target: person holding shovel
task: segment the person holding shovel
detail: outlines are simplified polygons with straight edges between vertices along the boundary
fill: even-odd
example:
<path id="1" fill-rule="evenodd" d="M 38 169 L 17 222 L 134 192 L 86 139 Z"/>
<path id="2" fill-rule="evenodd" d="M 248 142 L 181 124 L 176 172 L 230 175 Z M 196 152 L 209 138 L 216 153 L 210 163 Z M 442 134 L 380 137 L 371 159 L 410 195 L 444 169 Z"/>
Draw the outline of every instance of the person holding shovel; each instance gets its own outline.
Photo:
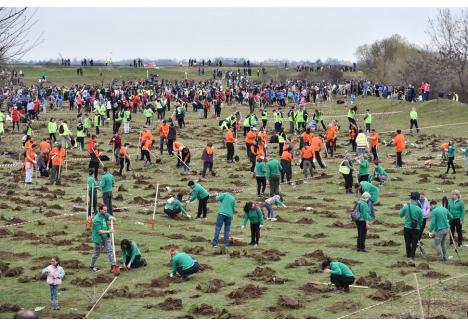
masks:
<path id="1" fill-rule="evenodd" d="M 410 197 L 410 201 L 400 209 L 400 217 L 404 218 L 404 236 L 406 248 L 406 254 L 408 262 L 414 262 L 415 256 L 421 228 L 423 221 L 422 211 L 417 203 L 420 197 L 419 192 L 411 192 Z"/>
<path id="2" fill-rule="evenodd" d="M 55 147 L 51 149 L 50 156 L 49 160 L 50 159 L 52 163 L 52 167 L 50 171 L 50 178 L 49 176 L 50 183 L 48 184 L 60 184 L 61 180 L 62 165 L 63 166 L 64 165 L 65 157 L 65 150 L 60 143 L 56 142 Z"/>
<path id="3" fill-rule="evenodd" d="M 218 247 L 220 231 L 224 223 L 224 246 L 228 248 L 230 241 L 230 229 L 232 220 L 236 206 L 236 200 L 234 196 L 229 192 L 225 192 L 220 194 L 216 196 L 216 201 L 220 201 L 220 208 L 219 208 L 216 222 L 215 227 L 214 237 L 211 243 L 213 247 Z"/>
<path id="4" fill-rule="evenodd" d="M 148 265 L 147 264 L 146 260 L 141 258 L 141 252 L 135 241 L 132 241 L 127 239 L 123 239 L 120 244 L 121 248 L 121 252 L 123 264 L 125 269 L 128 270 L 132 268 L 137 268 Z"/>
<path id="5" fill-rule="evenodd" d="M 207 190 L 200 184 L 193 181 L 189 181 L 188 185 L 192 190 L 191 196 L 189 198 L 186 202 L 187 204 L 194 201 L 197 198 L 199 202 L 197 215 L 196 219 L 202 218 L 205 219 L 207 218 L 207 203 L 209 198 L 209 194 Z"/>
<path id="6" fill-rule="evenodd" d="M 243 230 L 248 221 L 250 221 L 251 235 L 251 240 L 250 245 L 256 247 L 259 245 L 260 232 L 260 228 L 264 227 L 264 220 L 262 210 L 258 205 L 250 201 L 245 204 L 244 209 L 244 218 L 241 227 Z"/>
<path id="7" fill-rule="evenodd" d="M 169 249 L 169 253 L 171 257 L 172 268 L 172 272 L 170 273 L 170 277 L 173 278 L 178 274 L 182 277 L 183 280 L 187 280 L 188 276 L 194 274 L 198 272 L 200 268 L 199 263 L 191 256 L 183 252 L 178 253 L 175 248 Z"/>
<path id="8" fill-rule="evenodd" d="M 89 270 L 93 272 L 97 272 L 100 270 L 96 268 L 96 261 L 100 254 L 101 247 L 105 248 L 111 268 L 111 271 L 114 270 L 116 263 L 114 258 L 113 249 L 110 239 L 110 234 L 113 233 L 113 229 L 109 228 L 108 224 L 110 220 L 116 221 L 114 217 L 107 213 L 107 207 L 101 204 L 99 207 L 99 213 L 95 215 L 93 219 L 92 236 L 92 240 L 94 244 L 94 250 Z"/>
<path id="9" fill-rule="evenodd" d="M 107 210 L 111 216 L 113 211 L 112 208 L 112 189 L 114 185 L 114 176 L 110 172 L 107 167 L 103 167 L 104 173 L 101 178 L 100 185 L 100 186 L 102 193 L 103 202 L 107 209 Z"/>
<path id="10" fill-rule="evenodd" d="M 431 223 L 429 227 L 429 237 L 435 236 L 435 246 L 439 262 L 445 262 L 447 258 L 446 253 L 446 238 L 450 231 L 449 228 L 449 220 L 453 218 L 450 212 L 445 208 L 440 205 L 438 205 L 436 201 L 434 200 L 430 201 L 431 214 Z"/>
<path id="11" fill-rule="evenodd" d="M 341 262 L 336 261 L 332 261 L 328 257 L 322 264 L 322 270 L 326 273 L 330 273 L 330 282 L 335 285 L 337 290 L 342 290 L 345 292 L 349 292 L 350 290 L 349 286 L 354 283 L 355 279 L 354 275 L 350 268 L 345 264 Z"/>

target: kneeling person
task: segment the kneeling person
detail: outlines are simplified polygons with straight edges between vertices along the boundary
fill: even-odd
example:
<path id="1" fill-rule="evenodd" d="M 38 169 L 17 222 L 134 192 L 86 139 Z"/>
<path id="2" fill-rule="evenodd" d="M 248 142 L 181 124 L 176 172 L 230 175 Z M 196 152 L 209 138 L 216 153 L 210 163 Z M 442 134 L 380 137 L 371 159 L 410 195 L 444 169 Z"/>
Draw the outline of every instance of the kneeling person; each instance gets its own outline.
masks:
<path id="1" fill-rule="evenodd" d="M 126 269 L 137 268 L 147 265 L 146 260 L 141 258 L 141 252 L 137 245 L 135 241 L 131 241 L 127 239 L 123 239 L 121 242 L 121 253 L 124 266 Z"/>
<path id="2" fill-rule="evenodd" d="M 184 194 L 179 193 L 176 198 L 172 197 L 168 199 L 164 208 L 164 213 L 168 215 L 169 217 L 174 218 L 180 213 L 182 212 L 182 214 L 190 218 L 191 217 L 187 212 L 183 206 L 182 202 L 181 202 L 183 195 Z"/>
<path id="3" fill-rule="evenodd" d="M 183 252 L 178 253 L 175 248 L 170 248 L 169 252 L 171 256 L 172 266 L 172 272 L 169 277 L 175 277 L 177 273 L 183 278 L 181 279 L 186 279 L 190 275 L 198 272 L 200 267 L 198 263 L 194 258 L 187 254 Z"/>
<path id="4" fill-rule="evenodd" d="M 355 280 L 354 276 L 352 272 L 346 264 L 335 261 L 331 261 L 328 257 L 327 260 L 322 263 L 322 268 L 324 272 L 330 272 L 330 282 L 335 285 L 337 289 L 344 289 L 345 292 L 349 292 L 349 285 L 353 284 Z"/>

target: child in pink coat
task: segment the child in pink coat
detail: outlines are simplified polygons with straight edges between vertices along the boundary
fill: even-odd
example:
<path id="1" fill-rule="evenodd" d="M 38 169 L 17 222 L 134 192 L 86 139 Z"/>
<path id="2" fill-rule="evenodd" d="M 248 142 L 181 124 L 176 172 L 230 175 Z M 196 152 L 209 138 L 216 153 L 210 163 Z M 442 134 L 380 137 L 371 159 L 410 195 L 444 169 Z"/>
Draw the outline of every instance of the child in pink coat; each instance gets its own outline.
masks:
<path id="1" fill-rule="evenodd" d="M 59 287 L 65 274 L 64 269 L 60 265 L 60 260 L 57 256 L 53 256 L 51 260 L 51 264 L 42 270 L 42 274 L 47 274 L 47 283 L 50 289 L 50 298 L 51 306 L 53 310 L 59 310 L 60 308 L 58 300 Z"/>

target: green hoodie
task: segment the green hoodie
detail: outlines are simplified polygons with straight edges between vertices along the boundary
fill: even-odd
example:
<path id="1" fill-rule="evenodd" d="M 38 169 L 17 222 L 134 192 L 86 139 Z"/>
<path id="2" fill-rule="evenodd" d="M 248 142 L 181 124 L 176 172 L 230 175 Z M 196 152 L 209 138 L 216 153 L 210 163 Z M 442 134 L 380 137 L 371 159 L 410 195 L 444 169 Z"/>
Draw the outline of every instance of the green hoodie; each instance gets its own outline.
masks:
<path id="1" fill-rule="evenodd" d="M 262 225 L 264 224 L 264 220 L 262 210 L 259 208 L 255 209 L 251 209 L 247 212 L 244 213 L 243 226 L 245 226 L 246 225 L 249 220 L 251 224 L 255 224 L 259 223 Z"/>
<path id="2" fill-rule="evenodd" d="M 431 223 L 429 227 L 429 232 L 437 232 L 443 229 L 445 229 L 449 228 L 449 225 L 448 220 L 452 218 L 452 216 L 449 211 L 445 208 L 439 205 L 436 205 L 431 211 Z"/>
<path id="3" fill-rule="evenodd" d="M 265 163 L 263 161 L 261 162 L 257 162 L 255 169 L 256 175 L 258 177 L 265 177 L 266 169 Z"/>
<path id="4" fill-rule="evenodd" d="M 268 161 L 266 165 L 266 177 L 269 178 L 272 176 L 278 176 L 280 175 L 280 171 L 282 171 L 282 168 L 278 160 L 274 159 L 272 159 Z"/>
<path id="5" fill-rule="evenodd" d="M 464 203 L 462 199 L 458 199 L 456 202 L 453 198 L 451 198 L 448 203 L 448 208 L 449 212 L 453 215 L 453 219 L 459 219 L 463 224 L 464 220 L 464 213 L 465 209 L 464 207 Z"/>
<path id="6" fill-rule="evenodd" d="M 359 165 L 359 175 L 368 175 L 369 173 L 369 164 L 367 160 L 362 160 Z"/>
<path id="7" fill-rule="evenodd" d="M 232 219 L 236 205 L 236 201 L 234 196 L 230 193 L 226 192 L 222 193 L 217 196 L 216 197 L 216 201 L 220 201 L 221 202 L 220 207 L 217 214 L 221 214 L 228 217 Z"/>
<path id="8" fill-rule="evenodd" d="M 345 276 L 350 277 L 354 276 L 352 272 L 349 268 L 348 266 L 343 263 L 339 262 L 331 262 L 330 265 L 330 273 L 334 275 Z"/>
<path id="9" fill-rule="evenodd" d="M 360 199 L 358 202 L 359 207 L 359 211 L 361 215 L 359 219 L 359 221 L 371 221 L 369 204 L 364 200 Z"/>
<path id="10" fill-rule="evenodd" d="M 173 210 L 177 208 L 180 208 L 182 213 L 185 215 L 188 215 L 187 212 L 180 201 L 176 198 L 173 198 L 175 199 L 171 202 L 166 204 L 164 208 L 167 209 Z"/>
<path id="11" fill-rule="evenodd" d="M 418 221 L 418 225 L 416 229 L 420 230 L 422 226 L 423 221 L 422 212 L 421 208 L 416 204 L 413 201 L 411 204 L 407 204 L 403 206 L 403 207 L 400 211 L 400 217 L 404 217 L 404 228 L 411 229 L 413 229 L 412 224 L 412 220 L 414 220 Z"/>
<path id="12" fill-rule="evenodd" d="M 95 191 L 97 183 L 96 182 L 96 181 L 93 176 L 88 176 L 87 180 L 88 190 L 91 191 L 91 189 L 95 189 L 93 190 Z"/>
<path id="13" fill-rule="evenodd" d="M 102 176 L 100 183 L 101 190 L 103 193 L 107 192 L 111 192 L 114 185 L 114 179 L 113 175 L 108 172 Z"/>
<path id="14" fill-rule="evenodd" d="M 127 258 L 130 257 L 130 264 L 133 263 L 134 260 L 137 255 L 141 255 L 141 252 L 137 245 L 134 241 L 131 241 L 131 247 L 124 250 L 122 250 L 121 254 L 123 261 L 124 264 L 126 264 Z"/>
<path id="15" fill-rule="evenodd" d="M 172 257 L 172 273 L 175 275 L 177 272 L 177 268 L 180 267 L 184 270 L 185 270 L 193 266 L 195 262 L 198 262 L 189 255 L 183 252 L 179 252 L 181 253 L 178 253 Z"/>
<path id="16" fill-rule="evenodd" d="M 99 231 L 104 230 L 106 231 L 110 229 L 109 228 L 108 223 L 110 215 L 107 213 L 103 214 L 101 213 L 96 214 L 93 219 L 92 234 L 92 241 L 97 244 L 101 244 L 103 238 L 109 238 L 109 234 L 99 234 Z"/>
<path id="17" fill-rule="evenodd" d="M 199 199 L 197 200 L 203 199 L 209 196 L 208 192 L 201 184 L 197 183 L 196 182 L 192 189 L 191 197 L 189 199 L 190 202 L 192 202 L 197 199 Z"/>
<path id="18" fill-rule="evenodd" d="M 374 204 L 377 203 L 379 200 L 379 188 L 370 183 L 366 181 L 362 181 L 360 182 L 360 186 L 361 188 L 363 193 L 366 192 L 368 192 L 371 196 L 370 201 L 371 199 Z"/>

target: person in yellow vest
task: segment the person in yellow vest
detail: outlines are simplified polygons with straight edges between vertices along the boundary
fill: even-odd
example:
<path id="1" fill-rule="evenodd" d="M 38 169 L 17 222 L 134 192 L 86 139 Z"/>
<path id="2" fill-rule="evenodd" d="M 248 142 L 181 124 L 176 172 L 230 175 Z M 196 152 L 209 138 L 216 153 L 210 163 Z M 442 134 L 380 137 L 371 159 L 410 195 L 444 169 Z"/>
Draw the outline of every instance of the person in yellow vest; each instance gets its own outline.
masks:
<path id="1" fill-rule="evenodd" d="M 416 128 L 417 133 L 419 133 L 418 122 L 418 115 L 414 106 L 411 110 L 410 115 L 410 131 L 412 134 L 413 130 L 413 126 L 417 127 Z"/>
<path id="2" fill-rule="evenodd" d="M 369 133 L 370 133 L 371 129 L 372 119 L 372 115 L 369 110 L 368 108 L 366 111 L 366 116 L 365 114 L 364 120 L 366 128 L 366 132 Z"/>
<path id="3" fill-rule="evenodd" d="M 366 134 L 361 130 L 363 129 L 359 129 L 358 133 L 356 137 L 356 145 L 357 147 L 356 152 L 358 156 L 360 156 L 366 153 L 369 149 L 369 145 Z"/>

